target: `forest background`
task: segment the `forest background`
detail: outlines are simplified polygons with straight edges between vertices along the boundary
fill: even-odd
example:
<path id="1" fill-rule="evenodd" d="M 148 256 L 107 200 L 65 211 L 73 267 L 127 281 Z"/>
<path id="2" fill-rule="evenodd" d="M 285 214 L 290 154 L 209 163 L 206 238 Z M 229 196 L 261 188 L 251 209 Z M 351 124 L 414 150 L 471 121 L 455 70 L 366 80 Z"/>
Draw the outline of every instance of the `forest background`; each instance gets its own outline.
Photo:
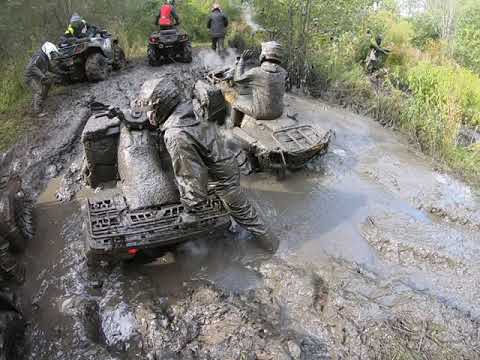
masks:
<path id="1" fill-rule="evenodd" d="M 248 0 L 226 0 L 219 1 L 231 20 L 227 42 L 238 47 L 257 47 L 262 40 L 274 39 L 284 44 L 286 65 L 292 87 L 307 94 L 350 108 L 405 133 L 418 148 L 458 174 L 478 184 L 480 177 L 480 143 L 474 140 L 480 138 L 480 23 L 480 1 L 473 0 Z M 33 126 L 31 117 L 27 116 L 28 93 L 23 83 L 23 69 L 31 56 L 45 40 L 56 42 L 67 27 L 69 18 L 73 12 L 78 12 L 89 22 L 104 27 L 117 36 L 129 59 L 145 57 L 148 34 L 155 29 L 154 20 L 163 1 L 159 0 L 42 0 L 1 0 L 0 13 L 0 151 L 4 151 Z M 213 0 L 177 0 L 176 4 L 183 28 L 189 33 L 196 46 L 207 46 L 209 38 L 206 24 Z M 382 70 L 372 75 L 366 73 L 364 63 L 369 51 L 370 39 L 368 33 L 384 36 L 383 46 L 391 50 Z"/>

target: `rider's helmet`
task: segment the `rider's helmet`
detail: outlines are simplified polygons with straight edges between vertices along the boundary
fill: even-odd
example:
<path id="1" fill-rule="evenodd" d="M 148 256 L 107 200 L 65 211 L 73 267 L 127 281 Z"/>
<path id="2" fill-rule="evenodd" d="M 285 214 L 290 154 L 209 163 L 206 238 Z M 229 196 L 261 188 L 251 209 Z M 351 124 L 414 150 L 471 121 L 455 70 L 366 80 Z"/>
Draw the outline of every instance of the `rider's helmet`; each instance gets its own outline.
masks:
<path id="1" fill-rule="evenodd" d="M 84 24 L 84 22 L 80 15 L 77 13 L 75 13 L 71 16 L 70 21 L 70 26 L 76 31 L 80 30 Z"/>
<path id="2" fill-rule="evenodd" d="M 48 57 L 51 61 L 53 55 L 58 53 L 58 49 L 53 43 L 49 42 L 45 42 L 42 46 L 41 49 Z"/>
<path id="3" fill-rule="evenodd" d="M 381 35 L 377 35 L 376 37 L 376 41 L 377 45 L 381 46 L 380 45 L 382 44 L 383 40 L 383 36 Z"/>
<path id="4" fill-rule="evenodd" d="M 173 7 L 174 3 L 174 0 L 166 0 L 165 3 L 166 4 L 172 5 Z"/>
<path id="5" fill-rule="evenodd" d="M 219 3 L 214 3 L 212 6 L 212 11 L 217 10 L 221 10 L 221 7 Z"/>
<path id="6" fill-rule="evenodd" d="M 176 83 L 167 77 L 163 77 L 158 79 L 149 80 L 144 83 L 141 89 L 139 96 L 135 99 L 131 105 L 132 110 L 136 112 L 144 112 L 151 113 L 156 118 L 154 122 L 158 125 L 162 124 L 170 115 L 174 109 L 182 99 L 180 90 Z"/>
<path id="7" fill-rule="evenodd" d="M 260 61 L 261 63 L 265 61 L 271 61 L 281 63 L 282 61 L 282 46 L 278 43 L 274 41 L 269 41 L 271 42 L 266 42 L 262 43 L 262 49 L 260 57 Z"/>

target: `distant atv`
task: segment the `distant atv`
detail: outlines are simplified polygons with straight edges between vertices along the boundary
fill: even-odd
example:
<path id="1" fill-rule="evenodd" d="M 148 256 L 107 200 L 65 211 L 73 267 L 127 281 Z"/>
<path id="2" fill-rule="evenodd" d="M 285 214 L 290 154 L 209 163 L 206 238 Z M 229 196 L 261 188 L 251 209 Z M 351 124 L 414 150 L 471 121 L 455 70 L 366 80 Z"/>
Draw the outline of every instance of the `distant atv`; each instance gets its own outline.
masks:
<path id="1" fill-rule="evenodd" d="M 59 45 L 59 54 L 55 59 L 60 71 L 64 74 L 65 81 L 70 82 L 82 82 L 86 80 L 92 82 L 96 82 L 105 80 L 109 77 L 112 70 L 120 70 L 126 63 L 126 58 L 124 52 L 118 43 L 118 40 L 113 38 L 111 34 L 103 30 L 97 32 L 94 36 L 85 38 L 73 38 L 63 40 Z"/>
<path id="2" fill-rule="evenodd" d="M 298 113 L 285 113 L 279 118 L 272 120 L 258 120 L 246 115 L 243 120 L 241 126 L 226 129 L 241 146 L 245 150 L 239 155 L 247 155 L 237 157 L 243 165 L 249 159 L 248 170 L 261 171 L 273 171 L 280 179 L 285 176 L 287 170 L 296 170 L 303 167 L 309 161 L 326 153 L 333 133 L 332 131 L 323 129 L 316 124 L 310 123 L 306 119 L 302 119 L 301 113 L 302 109 L 298 109 Z M 233 68 L 228 68 L 217 71 L 210 72 L 207 77 L 210 83 L 219 88 L 223 93 L 227 103 L 233 104 L 237 96 L 237 90 L 233 78 Z M 296 110 L 290 106 L 289 111 Z"/>
<path id="3" fill-rule="evenodd" d="M 85 217 L 86 229 L 86 239 L 85 246 L 88 265 L 93 267 L 104 261 L 108 263 L 130 259 L 142 254 L 150 256 L 160 253 L 179 243 L 222 234 L 230 225 L 230 218 L 220 199 L 212 194 L 210 200 L 197 213 L 199 220 L 193 223 L 183 224 L 180 217 L 184 211 L 175 182 L 170 158 L 163 142 L 163 138 L 155 131 L 149 129 L 149 123 L 145 113 L 138 113 L 109 108 L 97 103 L 97 112 L 88 121 L 82 135 L 86 163 L 84 171 L 87 184 L 94 188 L 101 187 L 100 191 L 87 200 Z"/>
<path id="4" fill-rule="evenodd" d="M 147 53 L 148 61 L 151 66 L 157 66 L 167 62 L 181 62 L 188 63 L 192 62 L 192 46 L 188 34 L 179 30 L 176 28 L 171 28 L 173 29 L 161 30 L 151 34 L 148 41 L 148 48 Z"/>

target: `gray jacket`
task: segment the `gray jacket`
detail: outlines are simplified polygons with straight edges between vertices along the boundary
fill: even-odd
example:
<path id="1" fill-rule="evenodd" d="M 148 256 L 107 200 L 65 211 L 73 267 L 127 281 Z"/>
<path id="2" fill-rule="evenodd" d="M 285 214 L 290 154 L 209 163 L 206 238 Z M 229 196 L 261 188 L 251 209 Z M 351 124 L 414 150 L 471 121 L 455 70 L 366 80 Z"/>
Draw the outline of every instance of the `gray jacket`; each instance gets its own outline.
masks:
<path id="1" fill-rule="evenodd" d="M 27 65 L 25 69 L 25 81 L 28 82 L 31 80 L 35 80 L 40 81 L 46 76 L 50 66 L 50 62 L 47 55 L 40 49 L 38 52 L 34 54 Z"/>
<path id="2" fill-rule="evenodd" d="M 225 37 L 226 32 L 226 28 L 227 28 L 229 23 L 227 17 L 222 11 L 218 10 L 214 10 L 210 16 L 208 22 L 207 26 L 210 31 L 211 37 L 216 38 L 221 38 Z"/>
<path id="3" fill-rule="evenodd" d="M 272 120 L 280 117 L 283 113 L 284 106 L 283 99 L 285 91 L 285 82 L 287 73 L 281 66 L 271 62 L 265 61 L 260 67 L 256 67 L 244 73 L 244 61 L 241 60 L 236 69 L 234 76 L 234 81 L 239 87 L 239 95 L 236 101 L 233 105 L 234 108 L 258 120 Z"/>

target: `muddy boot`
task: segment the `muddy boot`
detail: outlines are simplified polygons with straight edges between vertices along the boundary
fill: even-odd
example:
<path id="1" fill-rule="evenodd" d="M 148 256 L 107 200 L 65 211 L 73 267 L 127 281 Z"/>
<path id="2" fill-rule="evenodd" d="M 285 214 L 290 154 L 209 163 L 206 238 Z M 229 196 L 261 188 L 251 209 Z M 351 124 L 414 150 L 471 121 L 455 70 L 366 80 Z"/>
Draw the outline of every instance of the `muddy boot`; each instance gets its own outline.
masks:
<path id="1" fill-rule="evenodd" d="M 16 259 L 10 254 L 9 249 L 9 245 L 3 245 L 0 249 L 0 270 L 2 274 L 6 280 L 13 279 L 16 283 L 21 284 L 25 281 L 25 270 L 23 266 L 17 263 Z"/>
<path id="2" fill-rule="evenodd" d="M 280 241 L 277 236 L 270 231 L 267 231 L 265 234 L 261 235 L 254 235 L 255 240 L 260 248 L 272 254 L 273 254 L 277 251 L 279 247 Z"/>

